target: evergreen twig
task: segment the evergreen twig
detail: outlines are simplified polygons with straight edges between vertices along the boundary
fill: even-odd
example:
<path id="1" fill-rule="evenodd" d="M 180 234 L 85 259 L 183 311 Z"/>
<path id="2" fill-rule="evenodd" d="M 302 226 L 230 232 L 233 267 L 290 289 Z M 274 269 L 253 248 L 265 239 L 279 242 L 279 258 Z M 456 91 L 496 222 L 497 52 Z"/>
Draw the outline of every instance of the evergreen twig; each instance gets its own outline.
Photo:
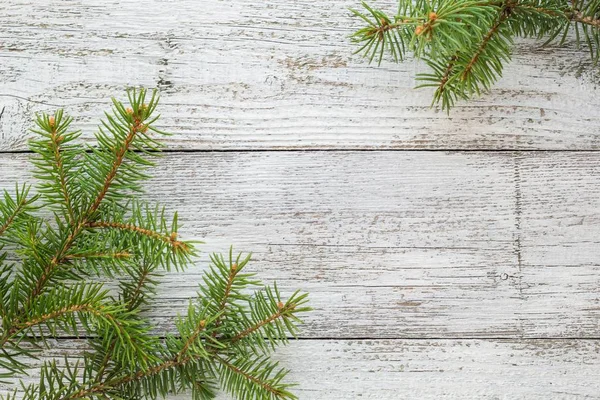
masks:
<path id="1" fill-rule="evenodd" d="M 179 239 L 177 214 L 169 221 L 164 209 L 135 200 L 162 145 L 156 138 L 165 134 L 153 126 L 159 117 L 154 115 L 158 100 L 155 92 L 150 96 L 143 90 L 131 90 L 128 107 L 114 99 L 112 113 L 108 113 L 96 135 L 97 147 L 77 143 L 79 132 L 70 131 L 71 118 L 58 111 L 53 115 L 41 115 L 37 117 L 36 139 L 31 142 L 38 194 L 31 196 L 29 186 L 17 186 L 13 196 L 5 191 L 0 204 L 0 378 L 16 378 L 27 372 L 29 358 L 38 358 L 43 350 L 51 346 L 49 339 L 66 334 L 87 337 L 91 348 L 78 362 L 50 360 L 42 365 L 39 383 L 23 385 L 20 391 L 0 397 L 5 400 L 146 399 L 162 398 L 168 394 L 189 391 L 193 399 L 211 399 L 219 386 L 239 399 L 295 399 L 284 379 L 288 372 L 269 360 L 270 351 L 296 334 L 300 314 L 309 310 L 305 294 L 294 293 L 284 302 L 276 286 L 260 288 L 260 283 L 244 270 L 251 257 L 213 255 L 196 300 L 191 301 L 186 314 L 175 319 L 176 332 L 165 337 L 156 336 L 152 323 L 142 314 L 149 308 L 160 275 L 165 271 L 186 269 L 196 253 L 195 243 Z M 119 278 L 117 297 L 92 277 Z"/>
<path id="2" fill-rule="evenodd" d="M 570 31 L 574 31 L 577 44 L 587 46 L 595 65 L 600 58 L 600 0 L 399 0 L 399 11 L 393 17 L 362 2 L 365 12 L 350 10 L 367 25 L 352 34 L 352 40 L 361 46 L 356 50 L 372 61 L 380 63 L 387 52 L 396 63 L 405 59 L 407 51 L 412 51 L 416 58 L 422 58 L 432 71 L 418 75 L 419 87 L 435 87 L 432 106 L 441 102 L 442 109 L 449 111 L 458 99 L 468 99 L 490 88 L 502 74 L 505 64 L 510 61 L 514 37 L 546 38 L 546 44 L 556 40 L 563 45 Z"/>

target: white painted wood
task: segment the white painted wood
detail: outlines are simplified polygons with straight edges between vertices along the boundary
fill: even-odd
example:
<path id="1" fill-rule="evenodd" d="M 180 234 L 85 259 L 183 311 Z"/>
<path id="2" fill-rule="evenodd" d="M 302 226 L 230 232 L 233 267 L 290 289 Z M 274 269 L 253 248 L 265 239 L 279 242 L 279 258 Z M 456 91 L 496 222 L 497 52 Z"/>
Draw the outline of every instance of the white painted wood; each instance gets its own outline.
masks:
<path id="1" fill-rule="evenodd" d="M 170 153 L 160 162 L 147 196 L 181 213 L 184 237 L 204 240 L 203 251 L 226 251 L 231 243 L 237 250 L 254 251 L 253 269 L 268 282 L 276 279 L 286 294 L 299 287 L 310 292 L 314 312 L 306 318 L 301 340 L 278 352 L 284 366 L 290 368 L 301 399 L 600 399 L 600 295 L 600 154 L 584 152 L 282 152 Z M 598 150 L 600 127 L 598 70 L 590 67 L 587 54 L 573 47 L 541 49 L 533 42 L 518 42 L 512 63 L 491 93 L 455 108 L 449 117 L 429 107 L 430 92 L 413 90 L 415 74 L 423 69 L 417 62 L 371 66 L 354 54 L 348 36 L 359 24 L 346 10 L 359 4 L 359 0 L 293 1 L 214 0 L 210 2 L 156 0 L 140 1 L 0 0 L 0 188 L 13 188 L 14 181 L 31 178 L 27 155 L 1 153 L 25 150 L 34 113 L 65 107 L 89 139 L 111 96 L 121 96 L 126 85 L 158 87 L 162 94 L 162 126 L 175 134 L 167 140 L 170 149 L 199 150 L 363 149 L 376 150 L 450 149 L 485 150 Z M 201 278 L 208 257 L 204 254 L 188 272 L 166 276 L 151 315 L 161 331 L 170 330 L 174 314 L 183 310 Z M 81 340 L 61 341 L 52 355 L 75 354 L 85 346 Z M 392 11 L 396 2 L 378 0 L 374 4 Z"/>
<path id="2" fill-rule="evenodd" d="M 328 149 L 332 148 L 409 149 L 599 149 L 600 93 L 597 87 L 598 70 L 590 66 L 587 53 L 570 45 L 562 49 L 541 49 L 535 43 L 519 42 L 513 60 L 492 92 L 473 102 L 460 104 L 449 116 L 429 107 L 431 92 L 413 90 L 415 74 L 423 68 L 412 60 L 398 66 L 386 61 L 380 69 L 351 54 L 356 48 L 347 37 L 361 24 L 346 9 L 359 6 L 359 0 L 297 1 L 212 0 L 208 6 L 193 0 L 180 1 L 148 0 L 143 2 L 107 0 L 91 2 L 55 0 L 3 0 L 0 15 L 0 110 L 0 150 L 24 150 L 33 113 L 62 106 L 77 117 L 88 138 L 111 95 L 120 96 L 125 85 L 159 86 L 163 95 L 163 126 L 176 134 L 168 140 L 171 148 L 194 149 Z M 395 0 L 373 2 L 377 5 L 393 12 Z"/>
<path id="3" fill-rule="evenodd" d="M 517 192 L 521 218 L 520 248 L 522 249 L 521 288 L 522 295 L 529 300 L 522 306 L 523 318 L 529 321 L 540 321 L 550 317 L 563 322 L 563 327 L 556 332 L 559 336 L 567 332 L 575 338 L 586 332 L 592 332 L 597 339 L 600 335 L 600 227 L 600 161 L 597 153 L 576 153 L 570 154 L 541 152 L 518 158 L 521 182 Z M 578 327 L 571 326 L 569 315 L 577 309 L 592 311 L 589 319 L 581 320 Z M 560 294 L 566 287 L 569 294 Z"/>
<path id="4" fill-rule="evenodd" d="M 170 153 L 161 161 L 149 188 L 149 198 L 161 200 L 171 210 L 178 209 L 185 224 L 181 232 L 184 237 L 205 240 L 204 251 L 226 251 L 231 243 L 240 251 L 254 251 L 254 267 L 262 279 L 276 279 L 287 294 L 296 287 L 310 292 L 315 311 L 308 317 L 302 336 L 316 338 L 341 338 L 598 337 L 600 310 L 598 306 L 600 216 L 600 157 L 597 153 L 375 152 L 219 152 L 215 153 Z M 166 279 L 152 316 L 162 329 L 169 329 L 174 312 L 183 310 L 188 298 L 193 295 L 207 261 L 205 256 L 185 275 L 170 275 Z M 0 156 L 0 187 L 12 187 L 14 180 L 31 176 L 24 153 Z"/>
<path id="5" fill-rule="evenodd" d="M 300 385 L 293 391 L 302 399 L 369 399 L 378 400 L 417 399 L 428 400 L 451 399 L 509 399 L 513 400 L 582 399 L 597 399 L 600 391 L 600 356 L 600 342 L 593 340 L 521 340 L 515 341 L 481 340 L 303 340 L 294 342 L 287 347 L 278 349 L 275 356 L 281 360 L 281 365 L 292 370 L 288 379 Z M 86 347 L 82 341 L 61 341 L 47 357 L 59 357 L 65 353 L 74 356 Z M 29 381 L 39 378 L 39 370 L 33 369 Z M 189 399 L 186 394 L 169 399 Z M 219 400 L 230 399 L 229 395 L 220 395 Z"/>

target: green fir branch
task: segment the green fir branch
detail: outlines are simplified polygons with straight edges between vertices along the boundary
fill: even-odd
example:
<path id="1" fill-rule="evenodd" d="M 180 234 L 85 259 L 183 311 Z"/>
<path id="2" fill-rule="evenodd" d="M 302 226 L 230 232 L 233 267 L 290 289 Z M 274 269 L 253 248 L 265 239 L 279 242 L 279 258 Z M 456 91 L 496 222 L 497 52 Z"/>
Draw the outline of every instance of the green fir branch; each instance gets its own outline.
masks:
<path id="1" fill-rule="evenodd" d="M 182 271 L 194 260 L 196 242 L 180 239 L 177 213 L 169 219 L 164 208 L 137 200 L 149 168 L 163 145 L 154 137 L 164 134 L 153 126 L 158 117 L 153 115 L 158 101 L 156 93 L 149 96 L 142 90 L 129 92 L 129 106 L 113 101 L 113 114 L 108 114 L 96 136 L 98 146 L 92 147 L 78 143 L 79 133 L 71 130 L 72 119 L 59 111 L 51 116 L 44 114 L 37 117 L 36 139 L 31 141 L 38 194 L 30 196 L 28 186 L 16 187 L 14 196 L 6 193 L 0 201 L 0 288 L 0 379 L 14 378 L 26 373 L 31 358 L 41 357 L 55 339 L 66 334 L 86 338 L 90 346 L 83 357 L 74 362 L 68 358 L 47 360 L 41 368 L 39 382 L 25 385 L 0 399 L 48 400 L 101 399 L 154 399 L 177 393 L 189 392 L 194 400 L 213 399 L 219 387 L 240 399 L 294 399 L 290 384 L 283 381 L 287 373 L 268 358 L 271 350 L 297 334 L 301 314 L 308 311 L 306 294 L 295 293 L 284 300 L 276 286 L 263 288 L 252 294 L 251 290 L 261 286 L 254 274 L 245 272 L 251 256 L 234 255 L 231 248 L 227 257 L 212 254 L 210 266 L 198 291 L 198 298 L 191 301 L 186 314 L 175 319 L 175 331 L 160 338 L 150 320 L 144 316 L 150 307 L 162 274 L 172 270 Z M 118 279 L 117 292 L 108 290 L 102 281 Z M 40 207 L 53 213 L 37 212 Z"/>
<path id="2" fill-rule="evenodd" d="M 593 62 L 597 63 L 600 57 L 600 0 L 416 0 L 399 0 L 399 12 L 391 16 L 362 2 L 365 12 L 350 11 L 364 23 L 350 38 L 359 45 L 357 52 L 362 54 L 371 62 L 376 61 L 380 64 L 385 56 L 389 55 L 396 62 L 403 61 L 410 50 L 416 58 L 423 59 L 432 71 L 416 76 L 421 83 L 416 87 L 431 87 L 435 89 L 431 106 L 441 103 L 442 109 L 449 111 L 459 99 L 469 99 L 490 89 L 502 74 L 505 65 L 510 62 L 514 38 L 523 37 L 546 39 L 546 44 L 560 37 L 560 44 L 564 44 L 569 32 L 574 32 L 578 46 L 582 44 L 588 46 Z"/>

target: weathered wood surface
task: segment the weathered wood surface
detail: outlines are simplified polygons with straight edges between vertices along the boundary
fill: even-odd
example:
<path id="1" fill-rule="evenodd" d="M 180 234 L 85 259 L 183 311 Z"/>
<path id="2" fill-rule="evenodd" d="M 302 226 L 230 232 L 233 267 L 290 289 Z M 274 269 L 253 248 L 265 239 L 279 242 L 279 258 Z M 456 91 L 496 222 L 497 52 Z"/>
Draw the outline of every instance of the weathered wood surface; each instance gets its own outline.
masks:
<path id="1" fill-rule="evenodd" d="M 136 85 L 161 88 L 163 97 L 162 112 L 166 128 L 175 134 L 168 141 L 170 148 L 191 149 L 366 149 L 598 149 L 600 145 L 600 91 L 597 87 L 598 70 L 591 67 L 588 54 L 572 45 L 559 49 L 542 49 L 532 42 L 521 42 L 500 83 L 488 94 L 470 103 L 460 103 L 449 118 L 437 109 L 429 109 L 431 91 L 413 91 L 415 74 L 423 67 L 411 61 L 398 65 L 387 62 L 379 69 L 354 54 L 348 35 L 361 24 L 349 14 L 348 7 L 359 7 L 359 0 L 295 1 L 213 0 L 207 8 L 194 1 L 166 1 L 122 2 L 118 1 L 84 2 L 56 0 L 4 0 L 0 5 L 0 110 L 0 150 L 24 150 L 33 112 L 65 106 L 89 136 L 111 96 L 119 95 L 125 86 Z M 393 11 L 395 0 L 374 2 L 381 7 Z"/>
<path id="2" fill-rule="evenodd" d="M 300 383 L 295 391 L 301 399 L 362 399 L 385 400 L 412 399 L 428 400 L 451 399 L 507 399 L 536 400 L 559 399 L 597 399 L 600 388 L 598 376 L 600 368 L 600 342 L 592 340 L 332 340 L 301 340 L 279 349 L 275 357 L 291 369 L 290 379 Z M 68 353 L 75 355 L 85 349 L 85 343 L 71 340 L 59 343 L 48 356 L 53 357 Z M 30 379 L 37 379 L 39 372 L 34 369 Z M 183 395 L 171 398 L 175 400 L 189 399 Z M 230 399 L 225 394 L 219 400 Z"/>
<path id="3" fill-rule="evenodd" d="M 299 340 L 277 354 L 291 371 L 300 399 L 600 399 L 600 152 L 600 105 L 599 70 L 591 67 L 586 53 L 569 44 L 563 48 L 541 48 L 533 42 L 519 42 L 511 65 L 491 92 L 470 103 L 460 103 L 449 116 L 429 106 L 431 92 L 413 90 L 415 74 L 423 69 L 416 61 L 372 67 L 357 55 L 347 36 L 360 24 L 346 10 L 359 5 L 359 0 L 296 1 L 212 0 L 209 7 L 195 1 L 91 2 L 52 0 L 0 0 L 0 188 L 12 189 L 15 181 L 31 178 L 26 143 L 34 112 L 65 107 L 89 140 L 111 96 L 122 96 L 124 87 L 138 85 L 161 89 L 163 127 L 175 134 L 167 139 L 170 152 L 159 164 L 147 196 L 179 211 L 187 238 L 205 240 L 204 254 L 187 273 L 166 276 L 152 315 L 161 330 L 170 330 L 172 318 L 195 292 L 210 251 L 242 250 L 254 252 L 254 268 L 265 281 L 277 280 L 285 293 L 297 288 L 309 291 L 315 311 L 308 317 Z M 51 355 L 79 354 L 83 341 L 63 341 Z M 395 0 L 378 0 L 373 4 L 393 11 Z M 470 150 L 464 152 L 396 150 Z"/>
<path id="4" fill-rule="evenodd" d="M 218 152 L 214 153 L 171 153 L 161 160 L 148 187 L 150 199 L 163 201 L 171 210 L 178 209 L 185 225 L 181 234 L 205 241 L 204 250 L 226 251 L 231 243 L 239 250 L 254 252 L 256 272 L 268 280 L 277 279 L 286 293 L 297 287 L 310 292 L 315 309 L 302 335 L 311 338 L 435 338 L 498 337 L 509 338 L 598 337 L 600 310 L 597 290 L 600 280 L 597 251 L 600 245 L 600 156 L 596 153 L 478 152 L 456 153 L 430 152 Z M 153 315 L 163 329 L 168 329 L 175 310 L 182 311 L 196 289 L 206 257 L 185 275 L 170 275 L 166 279 Z M 0 159 L 0 187 L 11 187 L 15 178 L 22 180 L 29 176 L 26 154 L 4 155 Z"/>

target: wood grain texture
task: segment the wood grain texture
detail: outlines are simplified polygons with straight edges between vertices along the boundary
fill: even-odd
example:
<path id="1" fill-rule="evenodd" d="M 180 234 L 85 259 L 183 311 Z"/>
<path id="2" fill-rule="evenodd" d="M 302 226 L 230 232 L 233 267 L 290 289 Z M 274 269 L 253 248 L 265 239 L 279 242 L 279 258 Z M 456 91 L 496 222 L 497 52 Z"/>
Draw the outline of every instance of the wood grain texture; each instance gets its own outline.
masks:
<path id="1" fill-rule="evenodd" d="M 110 0 L 91 2 L 52 0 L 14 0 L 2 2 L 0 17 L 0 111 L 0 150 L 23 150 L 34 112 L 65 106 L 89 138 L 108 103 L 107 99 L 133 84 L 159 88 L 163 96 L 162 111 L 164 127 L 175 134 L 168 140 L 171 148 L 198 149 L 599 149 L 600 92 L 597 86 L 599 72 L 590 65 L 588 54 L 570 44 L 563 48 L 541 48 L 533 42 L 518 42 L 513 61 L 506 69 L 504 76 L 491 92 L 470 103 L 460 103 L 449 117 L 437 109 L 429 109 L 431 91 L 413 91 L 415 74 L 424 68 L 412 60 L 399 65 L 385 62 L 380 69 L 351 54 L 356 48 L 347 37 L 361 24 L 346 10 L 359 6 L 359 0 L 295 1 L 213 0 L 207 8 L 194 1 L 147 0 L 143 4 Z M 393 11 L 396 1 L 374 1 L 377 6 Z"/>
<path id="2" fill-rule="evenodd" d="M 471 102 L 459 104 L 449 116 L 429 107 L 431 92 L 411 89 L 423 66 L 413 60 L 397 65 L 386 61 L 379 69 L 354 54 L 348 35 L 361 24 L 346 9 L 359 6 L 359 0 L 296 1 L 212 0 L 209 6 L 191 0 L 103 1 L 47 0 L 0 0 L 0 188 L 13 189 L 15 181 L 31 180 L 31 170 L 24 152 L 34 113 L 65 107 L 89 140 L 110 99 L 131 85 L 160 88 L 162 127 L 175 134 L 166 140 L 171 153 L 161 160 L 148 189 L 148 199 L 164 203 L 170 211 L 179 210 L 185 238 L 204 240 L 203 255 L 187 273 L 166 275 L 150 316 L 161 332 L 172 329 L 173 314 L 183 311 L 206 267 L 208 251 L 253 251 L 252 268 L 267 282 L 277 280 L 284 294 L 299 288 L 309 292 L 314 312 L 306 318 L 301 339 L 276 353 L 299 386 L 300 399 L 524 399 L 600 399 L 600 152 L 600 105 L 599 70 L 590 66 L 588 55 L 570 43 L 562 48 L 541 48 L 534 42 L 518 41 L 512 62 L 491 92 Z M 82 340 L 60 340 L 48 356 L 77 355 L 86 347 Z M 372 4 L 393 12 L 395 0 L 372 0 Z"/>
<path id="3" fill-rule="evenodd" d="M 281 365 L 292 370 L 288 379 L 300 384 L 294 391 L 302 399 L 362 399 L 385 400 L 412 399 L 432 400 L 447 399 L 509 399 L 513 400 L 582 399 L 597 399 L 600 388 L 599 370 L 600 366 L 600 342 L 586 340 L 340 340 L 301 340 L 277 350 L 275 357 L 281 360 Z M 59 357 L 66 352 L 74 357 L 86 348 L 83 341 L 70 340 L 57 343 L 47 357 Z M 39 378 L 39 370 L 33 368 L 29 381 Z M 185 394 L 168 398 L 174 400 L 189 399 Z M 220 395 L 217 400 L 231 399 L 226 395 Z"/>
<path id="4" fill-rule="evenodd" d="M 511 338 L 598 337 L 600 311 L 598 294 L 600 230 L 600 155 L 596 153 L 478 152 L 383 152 L 313 152 L 171 153 L 161 160 L 148 187 L 148 199 L 164 202 L 170 210 L 178 209 L 185 224 L 181 232 L 188 238 L 204 240 L 203 251 L 226 251 L 231 243 L 238 250 L 254 252 L 254 267 L 261 278 L 278 280 L 285 294 L 297 288 L 309 291 L 315 311 L 308 317 L 303 338 Z M 183 311 L 189 297 L 193 295 L 207 261 L 205 256 L 183 277 L 177 274 L 166 277 L 152 316 L 162 329 L 169 329 L 175 311 Z M 12 187 L 14 180 L 31 176 L 25 154 L 2 155 L 0 159 L 0 187 Z"/>

